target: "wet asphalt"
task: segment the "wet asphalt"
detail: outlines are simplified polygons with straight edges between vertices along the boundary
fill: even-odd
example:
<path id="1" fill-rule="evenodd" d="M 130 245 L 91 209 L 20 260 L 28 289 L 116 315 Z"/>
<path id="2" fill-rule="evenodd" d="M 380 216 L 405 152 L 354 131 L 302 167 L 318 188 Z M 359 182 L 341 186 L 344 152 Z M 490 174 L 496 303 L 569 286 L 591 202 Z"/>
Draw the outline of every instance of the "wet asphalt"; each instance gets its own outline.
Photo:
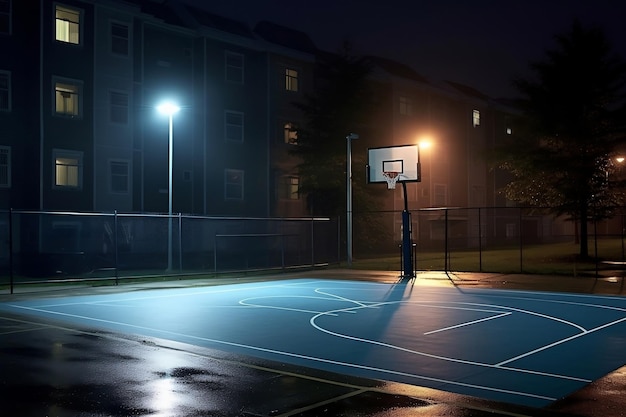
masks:
<path id="1" fill-rule="evenodd" d="M 263 360 L 156 338 L 108 332 L 88 327 L 69 328 L 67 324 L 28 316 L 2 313 L 0 317 L 0 416 L 94 417 L 99 416 L 237 416 L 241 417 L 264 416 L 358 416 L 362 417 L 447 416 L 455 417 L 544 416 L 568 416 L 609 417 L 626 416 L 626 367 L 621 368 L 542 410 L 498 403 L 422 387 L 357 378 Z M 553 277 L 520 275 L 419 273 L 414 285 L 464 286 L 549 291 L 626 295 L 622 277 Z M 210 285 L 301 277 L 356 279 L 394 282 L 398 273 L 388 272 L 325 269 L 291 274 L 235 277 L 204 280 L 181 280 L 144 284 L 124 283 L 118 286 L 92 287 L 85 286 L 34 288 L 19 288 L 12 294 L 0 289 L 0 302 L 46 297 L 143 290 L 153 288 Z"/>

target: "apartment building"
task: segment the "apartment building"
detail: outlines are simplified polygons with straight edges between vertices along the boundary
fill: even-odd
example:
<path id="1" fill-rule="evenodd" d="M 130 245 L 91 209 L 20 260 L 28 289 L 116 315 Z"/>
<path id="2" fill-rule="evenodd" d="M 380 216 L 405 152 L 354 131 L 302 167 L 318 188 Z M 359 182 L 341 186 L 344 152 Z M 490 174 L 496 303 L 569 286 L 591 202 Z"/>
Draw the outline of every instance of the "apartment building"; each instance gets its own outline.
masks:
<path id="1" fill-rule="evenodd" d="M 0 148 L 4 175 L 0 179 L 0 209 L 160 212 L 168 211 L 169 183 L 169 117 L 158 113 L 158 104 L 169 99 L 181 108 L 172 118 L 172 203 L 174 212 L 217 215 L 264 216 L 275 215 L 280 200 L 298 200 L 297 181 L 295 174 L 271 166 L 277 164 L 276 147 L 290 145 L 283 137 L 287 125 L 295 127 L 298 118 L 286 104 L 312 85 L 309 67 L 314 63 L 312 42 L 306 44 L 307 51 L 297 50 L 298 44 L 282 46 L 272 30 L 284 33 L 285 29 L 263 24 L 258 36 L 244 24 L 174 2 L 92 0 L 10 0 L 1 3 L 0 52 L 5 58 L 0 63 L 0 124 Z M 298 208 L 286 210 L 283 214 L 298 214 Z"/>
<path id="2" fill-rule="evenodd" d="M 167 212 L 169 196 L 169 116 L 158 113 L 157 106 L 168 99 L 181 108 L 172 118 L 172 208 L 175 213 L 240 216 L 307 216 L 295 159 L 288 152 L 296 145 L 298 126 L 305 122 L 293 104 L 315 89 L 314 69 L 318 50 L 305 33 L 262 21 L 254 27 L 173 1 L 139 0 L 0 0 L 0 84 L 0 209 L 144 212 Z M 483 206 L 497 203 L 494 178 L 485 165 L 484 152 L 507 129 L 505 111 L 497 102 L 464 85 L 429 80 L 400 63 L 370 56 L 374 69 L 372 80 L 382 92 L 384 104 L 371 120 L 382 134 L 370 145 L 385 146 L 421 142 L 422 183 L 409 184 L 408 202 L 410 209 L 447 206 Z M 402 195 L 397 189 L 385 208 L 402 209 Z M 363 143 L 356 143 L 355 153 L 364 152 Z"/>

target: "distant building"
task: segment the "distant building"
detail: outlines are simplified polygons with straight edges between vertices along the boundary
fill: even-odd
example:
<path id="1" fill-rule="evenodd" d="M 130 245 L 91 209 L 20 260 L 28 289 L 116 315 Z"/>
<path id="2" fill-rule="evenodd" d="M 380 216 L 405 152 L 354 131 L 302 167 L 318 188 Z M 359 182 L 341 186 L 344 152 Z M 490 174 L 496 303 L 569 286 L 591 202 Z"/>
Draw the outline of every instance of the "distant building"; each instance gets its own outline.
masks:
<path id="1" fill-rule="evenodd" d="M 157 104 L 169 98 L 182 108 L 173 118 L 173 212 L 194 214 L 241 216 L 307 216 L 296 162 L 289 153 L 305 120 L 293 104 L 315 89 L 314 70 L 318 50 L 305 33 L 262 21 L 252 30 L 242 23 L 173 1 L 129 0 L 7 0 L 0 5 L 0 84 L 0 209 L 144 212 L 166 212 L 168 207 L 168 119 L 156 111 Z M 507 204 L 495 192 L 499 180 L 487 169 L 483 153 L 503 135 L 510 134 L 505 107 L 471 88 L 453 83 L 432 82 L 401 63 L 370 57 L 376 70 L 371 79 L 383 90 L 386 103 L 374 120 L 385 132 L 377 146 L 414 143 L 425 133 L 431 134 L 432 148 L 422 150 L 423 182 L 410 185 L 409 202 L 410 209 L 445 206 L 485 206 Z M 389 209 L 400 209 L 402 196 L 397 189 L 387 204 Z M 428 233 L 436 234 L 436 222 Z"/>

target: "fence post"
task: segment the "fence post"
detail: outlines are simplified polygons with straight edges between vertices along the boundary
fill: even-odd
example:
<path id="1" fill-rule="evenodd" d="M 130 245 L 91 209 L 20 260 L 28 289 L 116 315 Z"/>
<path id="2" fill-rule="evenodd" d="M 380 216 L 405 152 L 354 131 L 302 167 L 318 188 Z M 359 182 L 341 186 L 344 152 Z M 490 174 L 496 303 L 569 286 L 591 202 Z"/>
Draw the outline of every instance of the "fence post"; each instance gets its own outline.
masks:
<path id="1" fill-rule="evenodd" d="M 482 237 L 481 216 L 481 209 L 479 206 L 478 211 L 478 232 L 479 252 L 479 271 L 482 272 Z"/>
<path id="2" fill-rule="evenodd" d="M 315 266 L 315 248 L 314 229 L 315 231 L 314 223 L 314 219 L 315 218 L 311 217 L 311 227 L 310 225 L 311 233 L 311 266 Z"/>
<path id="3" fill-rule="evenodd" d="M 519 208 L 519 220 L 518 218 L 519 224 L 519 251 L 520 269 L 520 273 L 523 273 L 523 216 L 522 212 L 523 208 Z"/>
<path id="4" fill-rule="evenodd" d="M 8 227 L 9 239 L 9 267 L 10 289 L 10 293 L 13 294 L 14 292 L 14 286 L 13 263 L 13 235 L 12 231 L 13 227 L 13 210 L 11 207 L 9 210 L 9 223 Z"/>
<path id="5" fill-rule="evenodd" d="M 118 214 L 116 209 L 114 212 L 114 228 L 113 226 L 114 232 L 114 257 L 115 279 L 115 283 L 116 287 L 119 283 L 118 268 L 119 263 L 118 262 L 118 232 L 119 234 L 118 227 Z"/>
<path id="6" fill-rule="evenodd" d="M 445 207 L 445 216 L 444 237 L 444 271 L 449 271 L 450 264 L 449 255 L 448 231 L 448 213 L 449 209 Z"/>
<path id="7" fill-rule="evenodd" d="M 183 256 L 182 247 L 182 215 L 179 211 L 178 216 L 178 237 L 179 267 L 179 273 L 182 273 L 182 260 Z"/>

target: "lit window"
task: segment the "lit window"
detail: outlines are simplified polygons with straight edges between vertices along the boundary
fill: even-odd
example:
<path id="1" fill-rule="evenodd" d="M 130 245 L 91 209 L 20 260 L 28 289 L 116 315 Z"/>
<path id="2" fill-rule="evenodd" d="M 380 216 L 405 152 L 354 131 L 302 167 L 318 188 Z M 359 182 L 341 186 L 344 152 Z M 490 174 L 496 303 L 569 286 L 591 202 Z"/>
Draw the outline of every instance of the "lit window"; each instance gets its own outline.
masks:
<path id="1" fill-rule="evenodd" d="M 408 116 L 412 115 L 412 100 L 406 97 L 400 97 L 399 100 L 399 111 L 400 115 Z"/>
<path id="2" fill-rule="evenodd" d="M 11 96 L 10 91 L 10 73 L 0 71 L 0 111 L 10 111 L 11 109 L 10 104 L 11 100 L 10 99 Z"/>
<path id="3" fill-rule="evenodd" d="M 299 177 L 293 176 L 283 176 L 280 178 L 279 191 L 279 198 L 283 199 L 292 200 L 298 200 L 300 197 L 300 181 Z"/>
<path id="4" fill-rule="evenodd" d="M 512 133 L 512 129 L 510 128 L 506 128 L 506 131 L 507 135 L 511 135 Z"/>
<path id="5" fill-rule="evenodd" d="M 82 152 L 66 151 L 54 151 L 54 157 L 55 171 L 54 184 L 56 187 L 79 188 L 82 186 Z"/>
<path id="6" fill-rule="evenodd" d="M 228 141 L 239 142 L 243 142 L 244 135 L 243 137 L 244 114 L 240 112 L 226 111 L 225 114 L 225 139 Z"/>
<path id="7" fill-rule="evenodd" d="M 124 124 L 128 124 L 128 94 L 119 92 L 110 91 L 110 121 L 115 123 Z"/>
<path id="8" fill-rule="evenodd" d="M 58 41 L 75 44 L 79 44 L 80 36 L 79 38 L 80 28 L 80 11 L 57 5 L 55 17 L 56 21 L 56 40 Z"/>
<path id="9" fill-rule="evenodd" d="M 480 111 L 478 110 L 473 110 L 473 126 L 476 127 L 480 125 Z"/>
<path id="10" fill-rule="evenodd" d="M 240 54 L 231 52 L 226 52 L 225 61 L 225 75 L 226 81 L 237 83 L 243 83 L 244 77 L 244 56 Z"/>
<path id="11" fill-rule="evenodd" d="M 118 23 L 111 23 L 111 52 L 115 54 L 120 55 L 127 56 L 129 52 L 129 27 L 126 25 Z"/>
<path id="12" fill-rule="evenodd" d="M 288 91 L 298 92 L 298 71 L 296 70 L 287 68 L 285 72 L 285 89 Z"/>
<path id="13" fill-rule="evenodd" d="M 0 188 L 7 188 L 11 186 L 11 148 L 7 146 L 0 146 Z"/>
<path id="14" fill-rule="evenodd" d="M 111 193 L 124 194 L 128 193 L 129 189 L 129 163 L 126 161 L 110 161 L 109 169 L 110 171 L 110 177 Z"/>
<path id="15" fill-rule="evenodd" d="M 11 0 L 0 0 L 0 33 L 5 34 L 11 34 Z"/>
<path id="16" fill-rule="evenodd" d="M 80 114 L 80 89 L 79 85 L 70 83 L 56 82 L 55 85 L 55 112 L 60 115 L 77 116 Z"/>
<path id="17" fill-rule="evenodd" d="M 243 200 L 244 186 L 244 171 L 240 170 L 230 169 L 225 169 L 225 200 Z"/>
<path id="18" fill-rule="evenodd" d="M 283 127 L 284 135 L 284 143 L 289 144 L 297 144 L 298 134 L 297 128 L 294 124 L 290 123 L 285 123 Z"/>

